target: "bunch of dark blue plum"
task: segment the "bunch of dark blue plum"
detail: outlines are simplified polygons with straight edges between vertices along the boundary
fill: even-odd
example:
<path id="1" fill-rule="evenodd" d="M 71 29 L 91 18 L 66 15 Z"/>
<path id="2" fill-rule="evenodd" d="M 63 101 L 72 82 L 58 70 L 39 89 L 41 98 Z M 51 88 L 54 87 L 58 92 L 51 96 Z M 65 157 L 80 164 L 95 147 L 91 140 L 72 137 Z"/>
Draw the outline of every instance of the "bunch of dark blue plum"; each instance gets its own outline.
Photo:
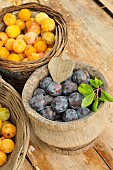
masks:
<path id="1" fill-rule="evenodd" d="M 31 107 L 35 110 L 41 115 L 46 118 L 55 121 L 59 121 L 66 122 L 74 120 L 76 120 L 85 116 L 90 112 L 90 109 L 88 108 L 81 108 L 81 104 L 82 100 L 84 97 L 78 91 L 78 86 L 82 83 L 89 83 L 90 79 L 90 75 L 85 71 L 81 70 L 74 70 L 70 77 L 68 79 L 61 83 L 53 82 L 52 78 L 48 76 L 40 81 L 39 86 L 34 92 L 32 98 L 30 102 Z"/>

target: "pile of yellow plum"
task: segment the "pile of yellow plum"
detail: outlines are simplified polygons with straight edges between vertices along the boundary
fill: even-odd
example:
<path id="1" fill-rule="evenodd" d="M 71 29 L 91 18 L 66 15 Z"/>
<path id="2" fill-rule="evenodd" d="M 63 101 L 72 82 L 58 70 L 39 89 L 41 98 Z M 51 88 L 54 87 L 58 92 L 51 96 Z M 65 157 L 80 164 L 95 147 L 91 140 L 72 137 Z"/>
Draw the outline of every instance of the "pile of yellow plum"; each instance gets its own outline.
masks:
<path id="1" fill-rule="evenodd" d="M 8 109 L 4 107 L 0 107 L 0 166 L 4 165 L 7 161 L 7 155 L 13 151 L 15 146 L 13 139 L 16 134 L 16 126 L 14 125 L 9 121 L 10 115 L 9 109 Z"/>
<path id="2" fill-rule="evenodd" d="M 55 40 L 55 36 L 54 32 L 55 28 L 55 21 L 46 14 L 47 13 L 41 12 L 37 13 L 33 18 L 31 11 L 27 9 L 23 9 L 18 12 L 18 14 L 8 13 L 5 14 L 3 20 L 6 26 L 6 28 L 4 32 L 0 32 L 0 58 L 17 62 L 24 62 L 37 60 L 45 56 L 46 53 L 52 50 Z"/>

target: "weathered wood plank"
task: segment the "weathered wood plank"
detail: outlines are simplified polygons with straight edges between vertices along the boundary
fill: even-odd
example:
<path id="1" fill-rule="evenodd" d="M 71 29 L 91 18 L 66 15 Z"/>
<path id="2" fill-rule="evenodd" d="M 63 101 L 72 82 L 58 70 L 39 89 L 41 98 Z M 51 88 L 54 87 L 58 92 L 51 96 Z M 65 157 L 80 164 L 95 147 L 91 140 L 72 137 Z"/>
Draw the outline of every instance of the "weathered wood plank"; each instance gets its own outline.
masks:
<path id="1" fill-rule="evenodd" d="M 111 11 L 113 14 L 113 0 L 100 0 L 100 2 L 104 5 L 103 8 L 105 7 Z"/>
<path id="2" fill-rule="evenodd" d="M 95 147 L 96 150 L 104 160 L 107 164 L 108 166 L 109 164 L 110 169 L 113 169 L 113 104 L 110 105 L 110 111 L 106 114 L 109 114 L 109 122 L 107 127 L 105 131 L 104 133 L 103 131 L 103 133 L 99 139 L 99 140 L 96 146 Z M 113 90 L 110 91 L 112 94 L 113 97 Z M 112 70 L 113 72 L 113 69 Z"/>
<path id="3" fill-rule="evenodd" d="M 19 169 L 22 170 L 27 170 L 25 169 L 29 170 L 33 170 L 32 166 L 30 164 L 27 160 L 26 158 L 21 168 Z"/>
<path id="4" fill-rule="evenodd" d="M 97 145 L 95 147 L 96 150 L 104 160 L 110 168 L 111 169 L 113 169 L 113 130 L 112 131 L 110 126 L 103 134 L 100 138 Z M 111 127 L 113 128 L 113 126 Z"/>
<path id="5" fill-rule="evenodd" d="M 53 8 L 54 9 L 58 9 L 58 11 L 62 13 L 66 21 L 68 26 L 69 38 L 68 44 L 66 49 L 71 57 L 77 60 L 79 60 L 87 62 L 92 65 L 97 67 L 97 68 L 103 64 L 106 60 L 110 58 L 110 59 L 113 58 L 112 53 L 113 55 L 113 45 L 112 41 L 113 37 L 113 21 L 108 14 L 107 14 L 93 1 L 85 0 L 87 1 L 81 0 L 82 1 L 76 0 L 77 1 L 71 0 L 66 0 L 48 1 L 40 0 L 40 2 Z M 106 32 L 106 30 L 110 30 Z"/>
<path id="6" fill-rule="evenodd" d="M 31 137 L 32 141 L 30 141 L 30 143 L 27 154 L 28 157 L 32 163 L 32 164 L 34 167 L 35 168 L 41 170 L 53 170 L 53 169 L 50 164 L 51 163 L 47 162 L 46 158 L 46 154 L 45 156 L 38 145 L 38 141 L 36 137 L 35 137 L 33 133 L 32 133 Z"/>
<path id="7" fill-rule="evenodd" d="M 93 148 L 89 150 L 83 154 L 81 154 L 73 156 L 68 156 L 59 154 L 50 149 L 47 144 L 46 144 L 39 140 L 36 136 L 32 135 L 30 145 L 30 153 L 28 148 L 28 151 L 27 156 L 28 156 L 32 163 L 35 168 L 37 167 L 41 170 L 59 170 L 57 169 L 64 170 L 70 170 L 68 169 L 75 170 L 95 170 L 93 169 L 100 170 L 106 170 L 110 169 L 108 167 L 98 154 Z"/>

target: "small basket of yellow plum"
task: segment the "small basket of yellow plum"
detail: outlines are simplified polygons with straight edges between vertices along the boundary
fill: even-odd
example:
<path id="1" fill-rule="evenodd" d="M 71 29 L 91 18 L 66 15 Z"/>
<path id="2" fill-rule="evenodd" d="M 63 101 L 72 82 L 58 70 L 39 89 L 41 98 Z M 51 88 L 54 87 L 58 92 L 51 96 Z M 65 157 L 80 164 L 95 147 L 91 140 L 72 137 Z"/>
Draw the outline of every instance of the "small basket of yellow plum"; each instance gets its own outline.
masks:
<path id="1" fill-rule="evenodd" d="M 0 110 L 0 166 L 4 165 L 7 161 L 7 154 L 11 153 L 14 149 L 15 144 L 14 143 L 13 138 L 16 134 L 16 126 L 11 123 L 8 119 L 10 118 L 10 114 L 9 109 L 5 108 L 6 107 L 1 107 Z"/>
<path id="2" fill-rule="evenodd" d="M 21 101 L 21 99 L 19 95 L 14 88 L 7 83 L 0 77 L 1 88 L 0 89 L 0 169 L 3 170 L 18 170 L 21 166 L 25 158 L 29 142 L 29 126 L 25 111 Z"/>
<path id="3" fill-rule="evenodd" d="M 43 5 L 39 5 L 38 3 L 29 3 L 18 6 L 14 6 L 5 8 L 2 11 L 0 19 L 0 71 L 5 80 L 7 81 L 16 88 L 22 88 L 30 74 L 38 67 L 47 63 L 54 56 L 60 56 L 67 42 L 67 30 L 65 21 L 61 14 L 48 7 Z"/>

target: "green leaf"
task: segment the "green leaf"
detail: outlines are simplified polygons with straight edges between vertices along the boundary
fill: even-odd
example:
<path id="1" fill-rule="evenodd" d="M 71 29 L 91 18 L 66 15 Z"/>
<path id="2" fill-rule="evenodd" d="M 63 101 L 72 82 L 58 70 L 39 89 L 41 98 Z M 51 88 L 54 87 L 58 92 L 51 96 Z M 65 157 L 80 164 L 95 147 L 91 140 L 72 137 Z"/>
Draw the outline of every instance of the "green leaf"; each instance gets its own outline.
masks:
<path id="1" fill-rule="evenodd" d="M 99 87 L 100 86 L 95 83 L 95 80 L 91 79 L 90 80 L 91 85 L 95 87 L 96 88 L 97 88 Z"/>
<path id="2" fill-rule="evenodd" d="M 93 93 L 93 89 L 90 85 L 86 84 L 80 84 L 78 88 L 79 93 L 80 93 L 85 96 L 89 95 L 89 94 Z"/>
<path id="3" fill-rule="evenodd" d="M 95 100 L 92 106 L 92 109 L 95 113 L 98 109 L 98 100 Z"/>
<path id="4" fill-rule="evenodd" d="M 104 83 L 100 80 L 98 82 L 99 87 L 100 86 Z"/>
<path id="5" fill-rule="evenodd" d="M 110 102 L 113 102 L 113 97 L 112 97 L 106 92 L 102 90 L 102 93 L 106 100 Z"/>
<path id="6" fill-rule="evenodd" d="M 90 105 L 93 101 L 95 96 L 94 92 L 90 94 L 85 97 L 82 101 L 81 107 L 86 107 Z"/>
<path id="7" fill-rule="evenodd" d="M 98 78 L 94 77 L 96 78 L 94 80 L 97 85 L 98 85 L 98 80 L 99 82 Z"/>
<path id="8" fill-rule="evenodd" d="M 102 102 L 106 102 L 106 100 L 104 96 L 97 99 Z"/>
<path id="9" fill-rule="evenodd" d="M 102 81 L 95 77 L 95 79 L 90 79 L 90 83 L 96 88 L 100 88 L 98 87 L 100 86 L 104 83 Z"/>

